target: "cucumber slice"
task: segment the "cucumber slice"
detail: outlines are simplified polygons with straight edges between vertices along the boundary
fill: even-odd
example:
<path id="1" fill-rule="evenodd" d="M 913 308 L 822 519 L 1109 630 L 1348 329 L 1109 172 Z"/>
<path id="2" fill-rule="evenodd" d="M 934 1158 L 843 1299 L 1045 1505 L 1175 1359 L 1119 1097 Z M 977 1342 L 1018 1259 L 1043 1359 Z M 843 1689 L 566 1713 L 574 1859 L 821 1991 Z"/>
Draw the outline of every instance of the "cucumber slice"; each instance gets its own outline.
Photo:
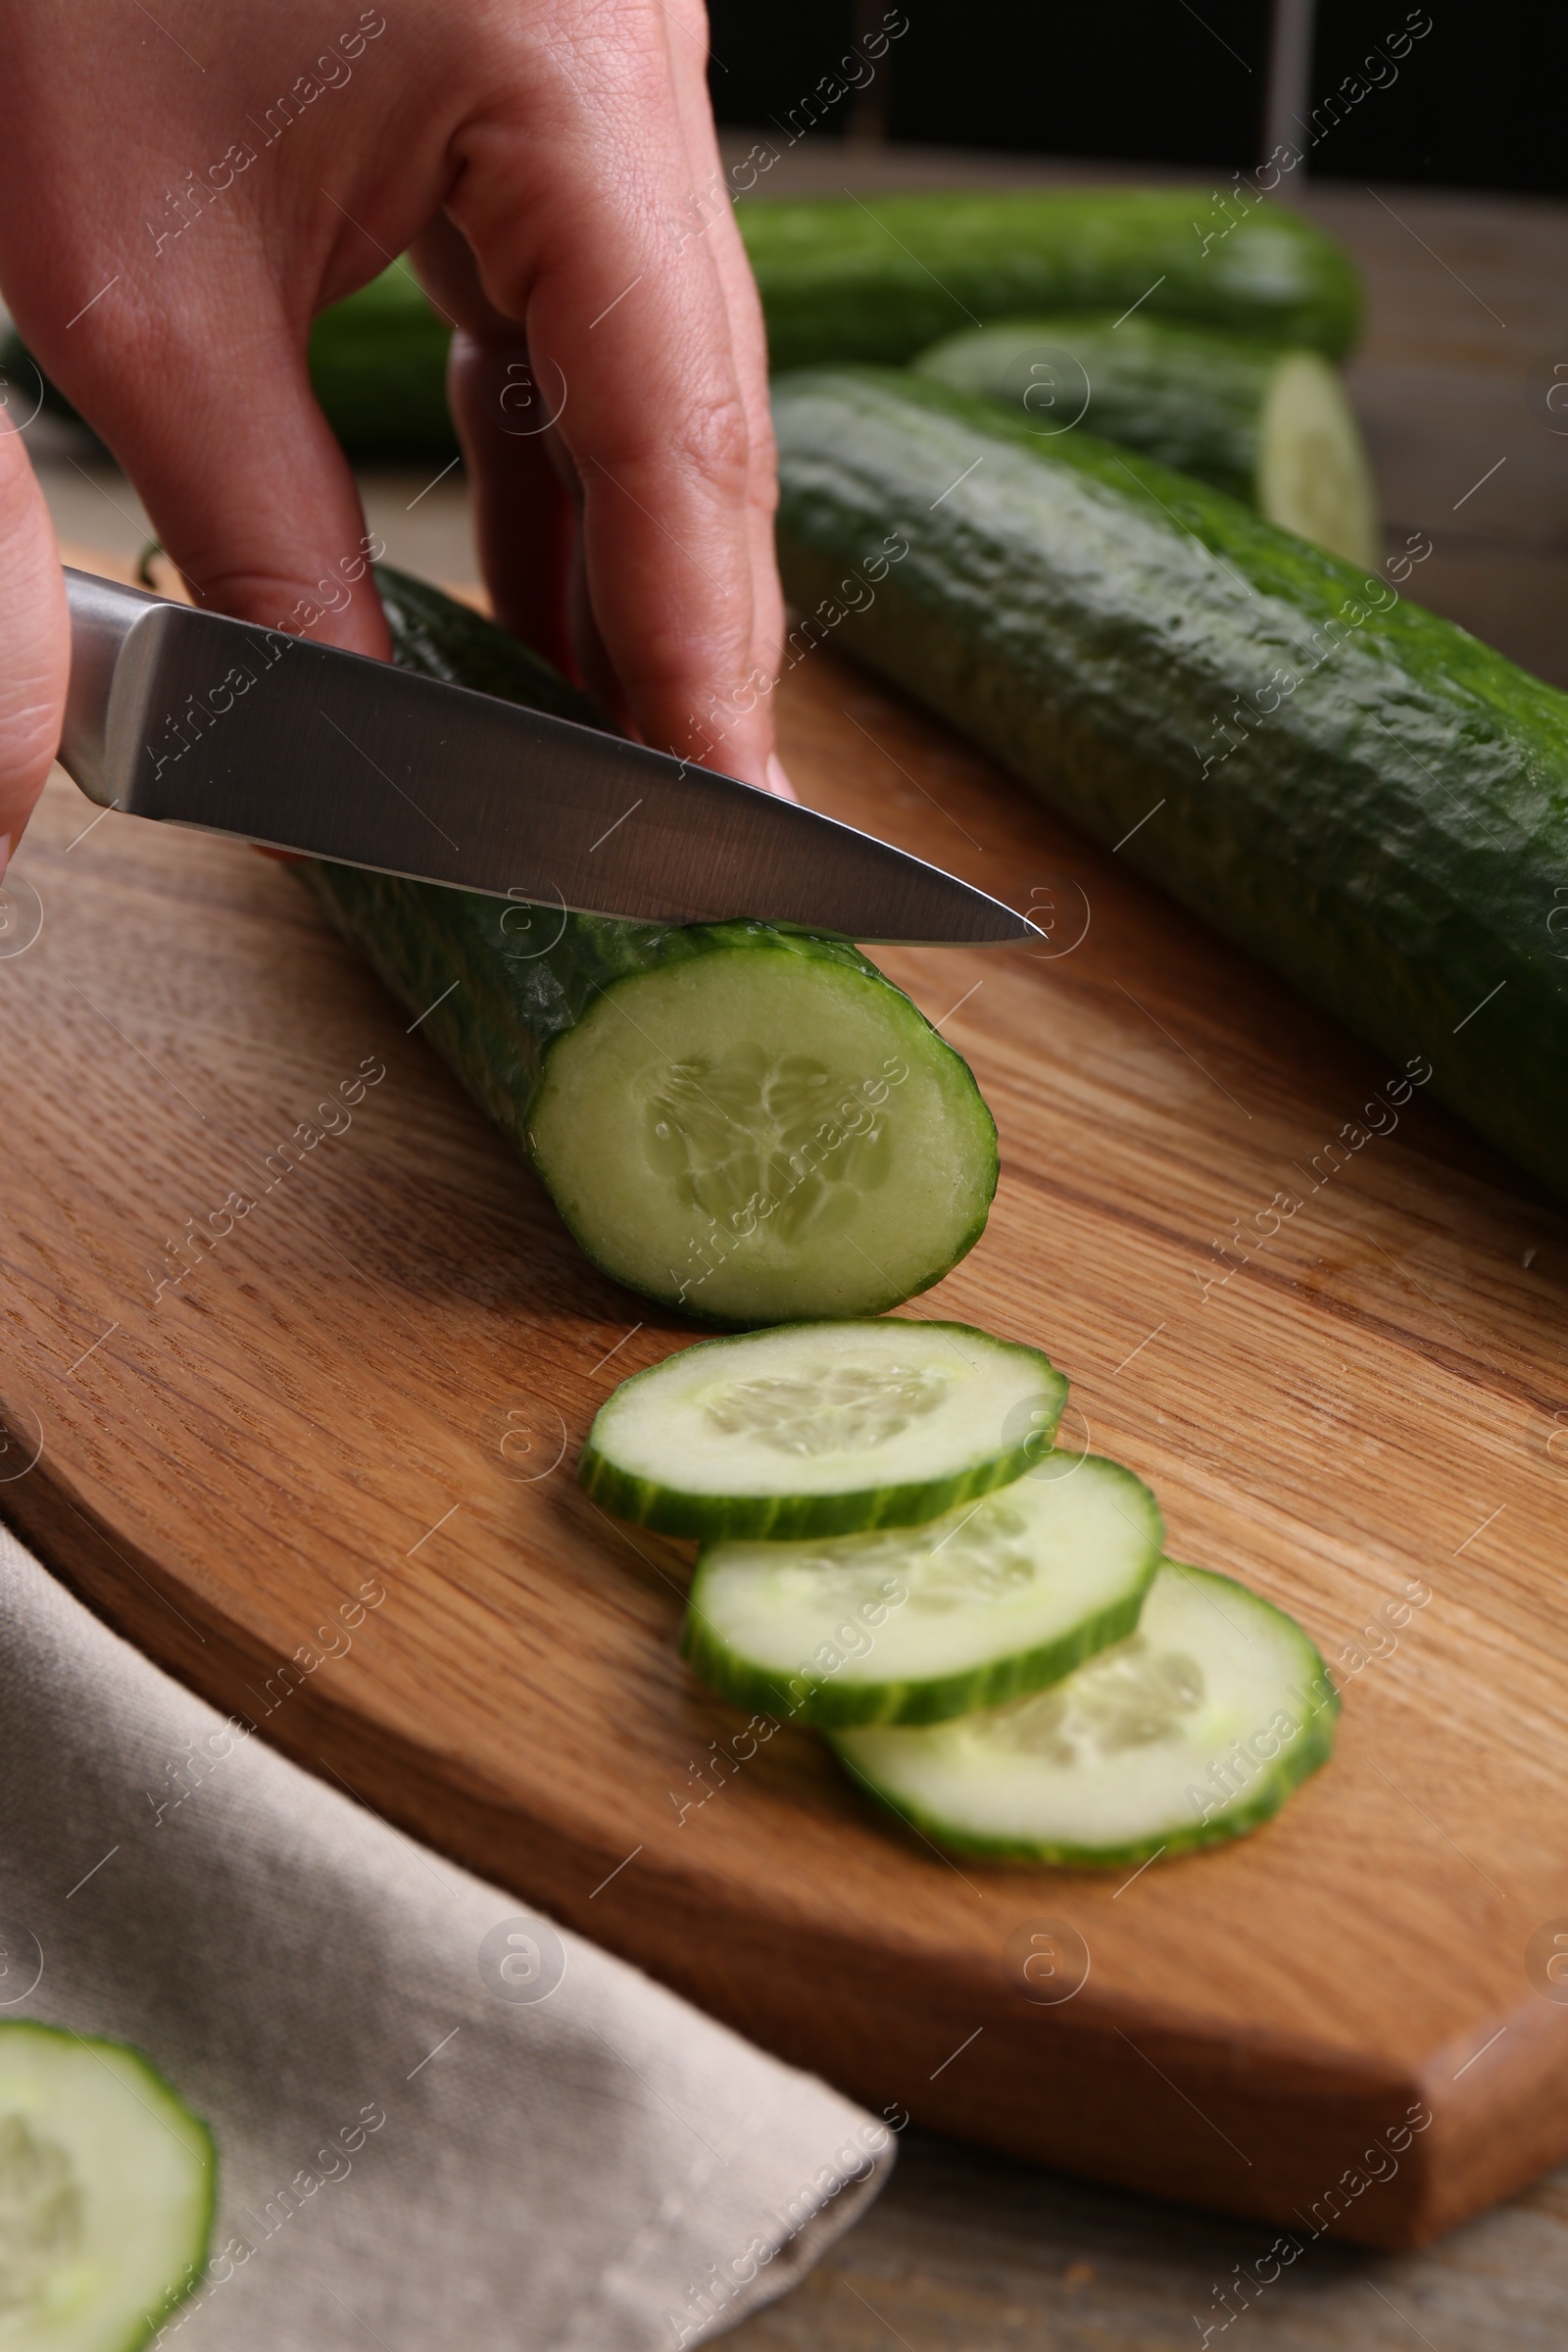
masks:
<path id="1" fill-rule="evenodd" d="M 1337 373 L 1315 351 L 1278 349 L 1242 335 L 1143 316 L 1117 320 L 1108 315 L 1010 320 L 955 334 L 920 357 L 916 371 L 959 391 L 998 401 L 1025 422 L 1048 449 L 1075 426 L 1155 458 L 1255 507 L 1269 519 L 1364 567 L 1378 561 L 1379 532 L 1371 474 L 1357 426 Z"/>
<path id="2" fill-rule="evenodd" d="M 445 393 L 451 323 L 436 312 L 406 266 L 395 263 L 374 279 L 318 315 L 309 332 L 308 361 L 312 390 L 347 454 L 362 461 L 458 454 L 458 440 Z"/>
<path id="3" fill-rule="evenodd" d="M 26 2021 L 0 2021 L 0 2341 L 20 2352 L 135 2352 L 188 2293 L 206 2260 L 216 2200 L 217 2161 L 212 2135 L 145 2058 L 123 2044 Z"/>
<path id="4" fill-rule="evenodd" d="M 1131 1472 L 1105 1459 L 1050 1454 L 1006 1488 L 918 1527 L 848 1537 L 820 1544 L 721 1542 L 700 1555 L 683 1632 L 682 1650 L 702 1679 L 740 1706 L 817 1725 L 931 1724 L 1041 1690 L 1133 1631 L 1161 1555 L 1162 1526 L 1155 1498 Z"/>
<path id="5" fill-rule="evenodd" d="M 1262 1824 L 1330 1753 L 1340 1699 L 1316 1647 L 1290 1616 L 1227 1577 L 1166 1560 L 1153 1578 L 1136 1634 L 1052 1689 L 929 1730 L 863 1730 L 836 1735 L 833 1744 L 854 1778 L 901 1816 L 955 1849 L 997 1857 L 1079 1867 L 1124 1865 L 1239 1837 Z"/>
<path id="6" fill-rule="evenodd" d="M 579 1464 L 578 1479 L 591 1495 L 619 1516 L 680 1536 L 788 1539 L 918 1524 L 1015 1480 L 1050 1447 L 1068 1386 L 1043 1353 L 962 1325 L 903 1319 L 805 1324 L 698 1344 L 626 1380 L 599 1411 Z"/>

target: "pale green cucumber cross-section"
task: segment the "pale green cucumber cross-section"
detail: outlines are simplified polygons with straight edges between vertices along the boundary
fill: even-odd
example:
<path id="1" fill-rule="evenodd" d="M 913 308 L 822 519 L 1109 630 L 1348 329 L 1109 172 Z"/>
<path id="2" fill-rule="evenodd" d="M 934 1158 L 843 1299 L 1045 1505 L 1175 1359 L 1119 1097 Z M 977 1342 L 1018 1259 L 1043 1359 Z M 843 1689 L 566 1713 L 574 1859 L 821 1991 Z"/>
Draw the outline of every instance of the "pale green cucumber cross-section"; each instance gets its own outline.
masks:
<path id="1" fill-rule="evenodd" d="M 1136 1633 L 1047 1690 L 924 1730 L 863 1729 L 837 1734 L 833 1742 L 855 1779 L 901 1817 L 948 1846 L 981 1855 L 1073 1866 L 1126 1865 L 1237 1837 L 1259 1826 L 1330 1753 L 1339 1699 L 1320 1655 L 1302 1628 L 1272 1603 L 1224 1576 L 1166 1560 L 1151 1586 Z"/>
<path id="2" fill-rule="evenodd" d="M 935 1722 L 1040 1689 L 1132 1631 L 1159 1560 L 1163 1531 L 1155 1499 L 1132 1473 L 1105 1459 L 1052 1452 L 1011 1484 L 921 1526 L 808 1543 L 721 1542 L 701 1554 L 690 1595 L 682 1648 L 699 1675 L 734 1703 L 799 1722 L 825 1725 Z"/>
<path id="3" fill-rule="evenodd" d="M 217 2159 L 210 2132 L 146 2060 L 127 2046 L 26 2021 L 0 2021 L 0 2342 L 11 2352 L 129 2352 L 149 2341 L 195 2281 L 206 2260 L 216 2199 Z"/>
<path id="4" fill-rule="evenodd" d="M 735 924 L 689 934 L 699 951 L 617 980 L 551 1051 L 526 1125 L 534 1163 L 584 1250 L 625 1284 L 711 1321 L 771 1323 L 807 1312 L 862 1315 L 892 1305 L 940 1279 L 982 1231 L 996 1180 L 995 1129 L 968 1068 L 905 997 L 851 949 Z"/>
<path id="5" fill-rule="evenodd" d="M 676 1535 L 783 1539 L 918 1524 L 1017 1478 L 1051 1446 L 1068 1384 L 1042 1353 L 962 1325 L 892 1318 L 795 1325 L 697 1345 L 623 1382 L 595 1419 L 578 1470 L 579 1481 L 598 1501 L 620 1515 Z"/>

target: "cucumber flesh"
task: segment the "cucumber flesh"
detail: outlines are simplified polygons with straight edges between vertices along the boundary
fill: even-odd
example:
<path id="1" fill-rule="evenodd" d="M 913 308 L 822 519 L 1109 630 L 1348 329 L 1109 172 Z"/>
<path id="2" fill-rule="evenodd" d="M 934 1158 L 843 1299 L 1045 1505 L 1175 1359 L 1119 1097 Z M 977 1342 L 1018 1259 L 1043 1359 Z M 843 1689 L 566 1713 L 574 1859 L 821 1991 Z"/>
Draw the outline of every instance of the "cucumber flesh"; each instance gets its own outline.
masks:
<path id="1" fill-rule="evenodd" d="M 1068 1385 L 1041 1351 L 956 1324 L 893 1319 L 802 1324 L 699 1344 L 626 1380 L 599 1411 L 578 1468 L 579 1482 L 604 1507 L 643 1524 L 686 1536 L 788 1539 L 918 1524 L 1021 1477 L 1050 1448 Z"/>
<path id="2" fill-rule="evenodd" d="M 1050 1454 L 1016 1482 L 922 1526 L 808 1544 L 721 1542 L 700 1555 L 683 1635 L 683 1652 L 703 1680 L 739 1706 L 817 1725 L 931 1724 L 1041 1690 L 1133 1631 L 1161 1553 L 1162 1530 L 1155 1498 L 1130 1472 L 1107 1460 Z"/>
<path id="3" fill-rule="evenodd" d="M 194 2283 L 207 2256 L 216 2197 L 216 2154 L 210 2133 L 147 2061 L 128 2046 L 24 2021 L 0 2021 L 0 2340 L 17 2352 L 129 2352 L 146 2342 Z"/>
<path id="4" fill-rule="evenodd" d="M 1366 568 L 1378 560 L 1379 532 L 1370 470 L 1352 412 L 1335 370 L 1312 350 L 1272 348 L 1251 338 L 1165 319 L 1090 315 L 1010 320 L 956 334 L 921 356 L 916 371 L 956 390 L 996 401 L 1026 424 L 1047 450 L 1075 427 L 1141 452 L 1250 504 L 1273 521 Z"/>
<path id="5" fill-rule="evenodd" d="M 932 1285 L 973 1245 L 984 1225 L 996 1179 L 995 1129 L 968 1069 L 904 996 L 858 958 L 812 955 L 809 944 L 754 926 L 715 927 L 710 954 L 620 979 L 551 1051 L 527 1123 L 530 1155 L 567 1224 L 590 1256 L 629 1287 L 710 1320 L 768 1324 L 801 1315 L 871 1315 Z"/>
<path id="6" fill-rule="evenodd" d="M 1380 555 L 1376 502 L 1368 464 L 1353 416 L 1338 375 L 1316 353 L 1298 350 L 1283 357 L 1271 376 L 1259 420 L 1256 504 L 1265 517 L 1363 568 L 1373 568 Z"/>
<path id="7" fill-rule="evenodd" d="M 1220 1575 L 1166 1560 L 1153 1578 L 1136 1633 L 1050 1690 L 926 1730 L 861 1730 L 835 1735 L 834 1745 L 854 1777 L 892 1809 L 944 1844 L 980 1855 L 1070 1866 L 1119 1866 L 1233 1838 L 1258 1827 L 1330 1753 L 1339 1699 L 1319 1653 L 1296 1621 L 1257 1594 Z"/>

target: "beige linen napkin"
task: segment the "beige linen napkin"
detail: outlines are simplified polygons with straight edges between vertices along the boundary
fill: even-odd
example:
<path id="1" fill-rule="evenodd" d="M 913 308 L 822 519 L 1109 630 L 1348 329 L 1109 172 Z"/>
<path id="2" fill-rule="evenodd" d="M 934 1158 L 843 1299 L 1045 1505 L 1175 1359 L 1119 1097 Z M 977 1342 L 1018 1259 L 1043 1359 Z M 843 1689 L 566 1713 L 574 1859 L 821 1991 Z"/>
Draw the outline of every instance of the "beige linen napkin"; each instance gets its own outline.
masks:
<path id="1" fill-rule="evenodd" d="M 213 2261 L 161 2341 L 189 2352 L 579 2352 L 694 2345 L 787 2289 L 875 2194 L 893 2160 L 887 2129 L 819 2082 L 772 2060 L 639 1974 L 422 1847 L 220 1717 L 106 1629 L 0 1527 L 0 2017 L 30 2017 L 133 2041 L 215 2129 L 221 2164 Z"/>

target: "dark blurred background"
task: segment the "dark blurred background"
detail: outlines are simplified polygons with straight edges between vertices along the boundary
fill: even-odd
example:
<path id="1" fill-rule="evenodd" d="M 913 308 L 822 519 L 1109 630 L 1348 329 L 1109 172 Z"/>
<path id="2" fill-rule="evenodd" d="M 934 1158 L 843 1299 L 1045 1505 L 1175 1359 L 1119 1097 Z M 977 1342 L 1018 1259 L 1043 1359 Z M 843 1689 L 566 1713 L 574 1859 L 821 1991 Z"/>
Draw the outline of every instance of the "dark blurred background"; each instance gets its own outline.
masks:
<path id="1" fill-rule="evenodd" d="M 794 138 L 861 138 L 1246 172 L 1268 155 L 1271 0 L 1122 0 L 1122 5 L 1032 6 L 986 0 L 710 0 L 712 49 L 710 84 L 719 122 Z M 1553 194 L 1568 193 L 1568 143 L 1560 122 L 1568 70 L 1568 11 L 1520 0 L 1282 0 L 1282 12 L 1301 48 L 1303 71 L 1275 87 L 1275 127 L 1300 111 L 1315 133 L 1306 164 L 1311 177 Z M 875 55 L 883 26 L 903 24 L 866 79 L 863 66 L 837 72 L 844 57 Z M 857 74 L 864 86 L 838 99 L 828 93 Z M 1409 26 L 1431 25 L 1398 55 Z"/>

